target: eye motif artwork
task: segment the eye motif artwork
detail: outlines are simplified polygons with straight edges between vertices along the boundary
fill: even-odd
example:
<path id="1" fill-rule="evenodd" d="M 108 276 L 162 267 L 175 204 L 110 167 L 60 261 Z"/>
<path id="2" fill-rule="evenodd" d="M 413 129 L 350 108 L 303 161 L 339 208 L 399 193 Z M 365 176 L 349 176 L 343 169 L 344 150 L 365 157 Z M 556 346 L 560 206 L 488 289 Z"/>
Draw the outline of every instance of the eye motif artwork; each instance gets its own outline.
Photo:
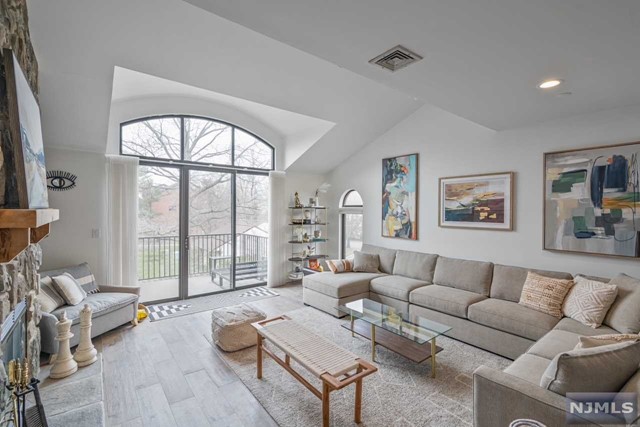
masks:
<path id="1" fill-rule="evenodd" d="M 76 187 L 77 176 L 71 173 L 64 171 L 47 171 L 46 178 L 47 176 L 47 185 L 48 189 L 55 191 L 66 191 Z"/>

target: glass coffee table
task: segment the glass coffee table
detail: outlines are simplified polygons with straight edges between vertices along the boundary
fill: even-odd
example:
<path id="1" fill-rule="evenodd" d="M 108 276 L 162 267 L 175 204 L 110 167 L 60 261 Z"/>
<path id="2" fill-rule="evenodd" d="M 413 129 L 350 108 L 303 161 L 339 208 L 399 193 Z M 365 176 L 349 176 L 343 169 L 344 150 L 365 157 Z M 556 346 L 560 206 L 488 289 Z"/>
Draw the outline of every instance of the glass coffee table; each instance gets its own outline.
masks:
<path id="1" fill-rule="evenodd" d="M 443 349 L 436 345 L 436 338 L 452 329 L 451 327 L 414 315 L 410 320 L 407 314 L 400 313 L 393 307 L 367 299 L 362 299 L 338 306 L 338 310 L 350 316 L 350 323 L 341 326 L 352 332 L 352 336 L 359 335 L 369 339 L 371 343 L 371 358 L 375 362 L 376 354 L 376 346 L 380 345 L 417 363 L 421 363 L 430 358 L 431 362 L 431 376 L 435 378 L 436 370 L 436 354 Z"/>

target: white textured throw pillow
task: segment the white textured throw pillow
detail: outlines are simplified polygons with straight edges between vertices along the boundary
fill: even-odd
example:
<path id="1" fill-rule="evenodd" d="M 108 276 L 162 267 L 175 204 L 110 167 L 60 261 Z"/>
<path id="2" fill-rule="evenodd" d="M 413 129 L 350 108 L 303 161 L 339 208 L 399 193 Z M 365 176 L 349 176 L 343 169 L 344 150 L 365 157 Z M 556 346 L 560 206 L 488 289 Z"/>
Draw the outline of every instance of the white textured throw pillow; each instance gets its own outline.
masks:
<path id="1" fill-rule="evenodd" d="M 55 289 L 53 285 L 51 277 L 46 276 L 40 279 L 40 291 L 37 296 L 37 300 L 39 303 L 42 311 L 45 312 L 50 313 L 59 307 L 65 304 L 65 300 L 58 293 Z"/>
<path id="2" fill-rule="evenodd" d="M 52 278 L 53 283 L 56 290 L 64 299 L 67 304 L 72 305 L 76 305 L 81 303 L 85 299 L 87 295 L 86 293 L 76 279 L 68 273 L 62 273 L 64 274 Z"/>
<path id="3" fill-rule="evenodd" d="M 634 341 L 640 341 L 640 335 L 636 334 L 603 334 L 605 335 L 589 336 L 579 336 L 579 342 L 574 349 L 589 348 L 621 343 L 621 342 Z"/>
<path id="4" fill-rule="evenodd" d="M 618 292 L 617 286 L 585 278 L 581 276 L 574 277 L 575 284 L 568 293 L 563 305 L 563 314 L 588 326 L 595 328 L 600 327 L 606 315 L 614 301 Z"/>

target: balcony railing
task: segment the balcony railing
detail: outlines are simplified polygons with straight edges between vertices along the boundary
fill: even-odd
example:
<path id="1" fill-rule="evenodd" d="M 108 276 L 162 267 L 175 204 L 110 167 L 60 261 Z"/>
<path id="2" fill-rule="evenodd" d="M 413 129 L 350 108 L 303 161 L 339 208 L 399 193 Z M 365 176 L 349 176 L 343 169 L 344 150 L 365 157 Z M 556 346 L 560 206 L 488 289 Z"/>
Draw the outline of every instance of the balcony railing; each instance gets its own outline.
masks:
<path id="1" fill-rule="evenodd" d="M 138 237 L 138 280 L 145 280 L 178 277 L 180 268 L 179 252 L 181 247 L 179 236 L 164 236 L 160 237 Z M 212 258 L 216 258 L 216 268 L 230 267 L 232 259 L 232 234 L 211 234 L 207 235 L 189 235 L 188 269 L 189 275 L 211 274 Z M 239 234 L 236 238 L 237 257 L 236 255 L 236 263 L 257 262 L 266 260 L 268 243 L 267 237 L 244 234 Z"/>

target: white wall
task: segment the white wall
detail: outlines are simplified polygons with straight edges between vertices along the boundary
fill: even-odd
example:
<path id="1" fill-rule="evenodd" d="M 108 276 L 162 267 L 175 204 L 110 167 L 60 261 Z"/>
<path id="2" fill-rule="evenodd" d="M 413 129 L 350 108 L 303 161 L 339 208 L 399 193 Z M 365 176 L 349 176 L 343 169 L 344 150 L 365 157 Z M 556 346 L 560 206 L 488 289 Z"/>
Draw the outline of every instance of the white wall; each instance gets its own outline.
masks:
<path id="1" fill-rule="evenodd" d="M 332 184 L 332 215 L 330 231 L 332 255 L 338 255 L 337 203 L 339 198 L 349 187 L 358 190 L 364 199 L 364 242 L 393 248 L 440 254 L 446 256 L 489 261 L 499 263 L 607 276 L 613 276 L 621 271 L 640 278 L 640 264 L 638 260 L 617 259 L 605 257 L 556 253 L 542 250 L 543 152 L 640 140 L 640 107 L 622 108 L 541 125 L 497 133 L 434 107 L 425 106 L 368 145 L 357 154 L 347 159 L 327 177 Z M 438 228 L 438 177 L 504 171 L 515 171 L 515 232 Z M 381 158 L 419 152 L 419 241 L 409 241 L 381 237 Z"/>
<path id="2" fill-rule="evenodd" d="M 106 270 L 104 262 L 104 231 L 102 223 L 105 211 L 105 190 L 106 176 L 104 155 L 95 153 L 53 148 L 49 147 L 45 151 L 47 170 L 62 170 L 77 175 L 76 187 L 66 191 L 49 191 L 50 207 L 60 209 L 60 220 L 52 224 L 50 236 L 42 241 L 43 259 L 42 270 L 46 270 L 80 263 L 85 261 L 89 263 L 95 276 L 100 283 L 104 283 Z M 99 237 L 92 237 L 92 230 L 99 230 Z"/>

